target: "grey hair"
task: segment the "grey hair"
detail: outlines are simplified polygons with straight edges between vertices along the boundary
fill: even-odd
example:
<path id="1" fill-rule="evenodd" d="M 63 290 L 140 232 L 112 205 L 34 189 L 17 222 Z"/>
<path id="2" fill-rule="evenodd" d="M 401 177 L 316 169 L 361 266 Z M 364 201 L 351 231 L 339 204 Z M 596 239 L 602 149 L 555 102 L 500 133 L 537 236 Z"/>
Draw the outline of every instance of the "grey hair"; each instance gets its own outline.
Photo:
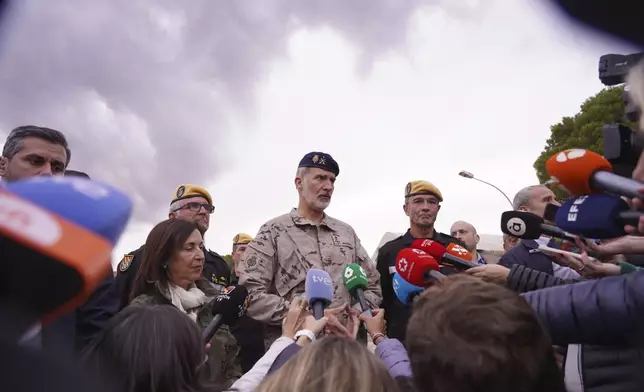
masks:
<path id="1" fill-rule="evenodd" d="M 302 180 L 307 173 L 308 173 L 309 169 L 308 167 L 298 167 L 297 171 L 296 172 L 296 177 L 302 178 Z"/>
<path id="2" fill-rule="evenodd" d="M 49 128 L 30 125 L 16 127 L 9 134 L 5 142 L 1 156 L 11 159 L 22 149 L 22 142 L 25 138 L 30 137 L 40 138 L 49 142 L 63 146 L 66 153 L 66 161 L 65 166 L 66 168 L 71 159 L 71 151 L 69 148 L 66 138 L 62 132 Z"/>
<path id="3" fill-rule="evenodd" d="M 514 210 L 519 210 L 522 206 L 526 206 L 530 205 L 531 197 L 531 191 L 536 188 L 545 187 L 542 185 L 534 185 L 523 188 L 519 191 L 515 196 L 512 203 Z"/>

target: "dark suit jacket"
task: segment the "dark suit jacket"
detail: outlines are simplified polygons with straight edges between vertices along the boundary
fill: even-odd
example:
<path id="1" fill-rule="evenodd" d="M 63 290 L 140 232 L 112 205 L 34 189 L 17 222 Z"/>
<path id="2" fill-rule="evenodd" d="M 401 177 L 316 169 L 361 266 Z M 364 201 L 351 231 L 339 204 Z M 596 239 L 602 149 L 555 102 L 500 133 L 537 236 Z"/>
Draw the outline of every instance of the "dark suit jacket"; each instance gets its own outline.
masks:
<path id="1" fill-rule="evenodd" d="M 551 257 L 538 251 L 538 245 L 536 241 L 532 240 L 521 240 L 520 243 L 515 246 L 503 255 L 499 261 L 499 264 L 509 268 L 516 264 L 525 266 L 533 270 L 540 271 L 553 276 L 554 272 Z"/>

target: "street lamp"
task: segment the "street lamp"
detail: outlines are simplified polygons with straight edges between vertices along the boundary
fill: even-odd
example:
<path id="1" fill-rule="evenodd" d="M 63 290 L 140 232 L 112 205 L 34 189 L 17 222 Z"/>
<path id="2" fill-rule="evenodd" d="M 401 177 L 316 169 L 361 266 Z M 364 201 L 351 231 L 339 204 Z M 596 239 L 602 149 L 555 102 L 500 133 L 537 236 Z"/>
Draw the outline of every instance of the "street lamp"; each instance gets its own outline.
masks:
<path id="1" fill-rule="evenodd" d="M 512 202 L 506 194 L 500 189 L 496 186 L 490 183 L 477 178 L 471 173 L 463 170 L 464 171 L 459 172 L 459 176 L 469 179 L 473 179 L 480 182 L 485 184 L 494 188 L 502 194 L 510 204 L 512 207 Z"/>

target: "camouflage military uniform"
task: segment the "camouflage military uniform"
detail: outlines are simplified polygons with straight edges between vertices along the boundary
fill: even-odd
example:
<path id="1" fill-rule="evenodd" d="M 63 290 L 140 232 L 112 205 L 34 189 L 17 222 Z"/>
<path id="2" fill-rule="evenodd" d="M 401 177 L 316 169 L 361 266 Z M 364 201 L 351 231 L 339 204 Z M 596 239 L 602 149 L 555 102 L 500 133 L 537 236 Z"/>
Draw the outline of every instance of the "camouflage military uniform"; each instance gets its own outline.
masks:
<path id="1" fill-rule="evenodd" d="M 227 325 L 222 325 L 218 330 L 211 341 L 211 348 L 208 354 L 208 379 L 214 383 L 220 384 L 227 388 L 243 374 L 240 364 L 237 358 L 239 351 L 239 347 L 237 341 L 231 333 Z M 144 294 L 137 297 L 132 301 L 130 306 L 138 306 L 150 304 L 163 304 L 172 306 L 170 300 L 170 294 L 160 289 L 156 296 Z M 213 318 L 211 307 L 207 304 L 197 311 L 197 322 L 201 329 L 205 329 Z M 196 282 L 198 288 L 202 290 L 207 295 L 213 297 L 221 292 L 208 283 L 204 278 Z"/>
<path id="2" fill-rule="evenodd" d="M 303 293 L 307 271 L 311 268 L 323 269 L 328 272 L 334 282 L 334 297 L 331 307 L 339 306 L 345 303 L 356 304 L 344 286 L 342 278 L 344 268 L 351 263 L 357 263 L 365 269 L 369 280 L 368 290 L 364 293 L 367 299 L 373 306 L 378 306 L 381 301 L 380 276 L 351 226 L 326 215 L 319 226 L 299 214 L 295 208 L 289 213 L 278 217 L 264 224 L 246 250 L 239 266 L 239 282 L 247 288 L 251 297 L 247 314 L 251 317 L 275 327 L 280 327 L 290 302 L 294 297 Z M 278 336 L 278 328 L 267 328 L 267 345 L 271 344 Z"/>

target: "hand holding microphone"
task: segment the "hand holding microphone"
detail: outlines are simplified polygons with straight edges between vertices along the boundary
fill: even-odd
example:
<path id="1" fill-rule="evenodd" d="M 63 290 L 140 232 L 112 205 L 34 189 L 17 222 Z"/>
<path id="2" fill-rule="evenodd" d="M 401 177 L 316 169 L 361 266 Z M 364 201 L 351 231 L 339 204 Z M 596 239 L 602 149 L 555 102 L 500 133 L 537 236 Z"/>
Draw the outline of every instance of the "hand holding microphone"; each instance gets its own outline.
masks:
<path id="1" fill-rule="evenodd" d="M 325 329 L 326 334 L 330 333 L 339 334 L 345 336 L 350 336 L 351 332 L 339 322 L 338 316 L 344 313 L 348 308 L 348 303 L 336 308 L 328 308 L 333 299 L 333 283 L 329 274 L 325 271 L 312 268 L 308 270 L 305 285 L 305 291 L 307 300 L 313 312 L 315 319 L 319 320 L 325 315 L 328 319 Z"/>
<path id="2" fill-rule="evenodd" d="M 296 296 L 291 302 L 286 316 L 283 321 L 282 328 L 282 336 L 284 336 L 296 340 L 296 334 L 300 331 L 310 331 L 315 338 L 324 328 L 328 320 L 328 317 L 323 317 L 318 320 L 315 319 L 310 312 L 306 310 L 308 305 L 307 301 Z M 303 335 L 308 337 L 308 333 Z"/>

